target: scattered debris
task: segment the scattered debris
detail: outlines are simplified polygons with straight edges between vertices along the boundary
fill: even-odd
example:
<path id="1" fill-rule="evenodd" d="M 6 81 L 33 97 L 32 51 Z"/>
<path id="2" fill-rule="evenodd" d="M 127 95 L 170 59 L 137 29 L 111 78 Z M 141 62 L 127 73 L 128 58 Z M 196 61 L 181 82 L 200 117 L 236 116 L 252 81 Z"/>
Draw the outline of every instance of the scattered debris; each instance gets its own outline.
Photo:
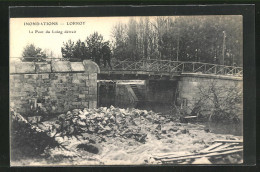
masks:
<path id="1" fill-rule="evenodd" d="M 231 135 L 215 134 L 210 132 L 206 132 L 202 125 L 189 123 L 180 123 L 174 122 L 161 114 L 150 111 L 136 109 L 132 108 L 122 109 L 111 106 L 110 108 L 102 107 L 95 109 L 75 109 L 59 115 L 51 120 L 32 124 L 27 124 L 46 135 L 46 140 L 51 139 L 55 141 L 58 145 L 51 147 L 43 144 L 44 153 L 47 158 L 45 164 L 53 164 L 54 162 L 60 164 L 64 163 L 74 165 L 106 164 L 110 165 L 117 164 L 161 164 L 174 164 L 208 162 L 219 162 L 218 157 L 227 157 L 228 161 L 232 161 L 232 163 L 237 163 L 241 161 L 241 156 L 236 155 L 242 150 L 239 139 L 242 137 L 235 137 Z M 39 136 L 38 142 L 44 142 Z M 20 120 L 26 120 L 21 116 Z"/>
<path id="2" fill-rule="evenodd" d="M 210 146 L 204 149 L 194 153 L 185 152 L 183 153 L 175 152 L 162 155 L 155 155 L 155 156 L 150 158 L 150 159 L 153 163 L 162 164 L 170 164 L 183 163 L 188 162 L 194 164 L 212 164 L 211 160 L 212 161 L 216 161 L 216 158 L 222 159 L 227 156 L 234 154 L 238 154 L 243 152 L 242 140 L 236 140 L 232 142 L 232 140 L 226 140 L 220 141 L 222 140 L 217 140 Z M 238 155 L 237 159 L 233 159 L 228 163 L 232 163 L 239 162 L 240 161 L 242 157 Z"/>

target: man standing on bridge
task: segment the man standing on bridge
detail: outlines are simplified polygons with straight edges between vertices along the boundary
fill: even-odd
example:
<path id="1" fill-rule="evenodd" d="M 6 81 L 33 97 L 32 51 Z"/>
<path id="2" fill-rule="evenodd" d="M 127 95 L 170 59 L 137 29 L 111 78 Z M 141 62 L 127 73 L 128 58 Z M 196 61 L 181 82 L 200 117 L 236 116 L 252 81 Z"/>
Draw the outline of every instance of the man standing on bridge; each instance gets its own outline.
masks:
<path id="1" fill-rule="evenodd" d="M 99 67 L 100 65 L 100 57 L 101 59 L 100 55 L 101 57 L 100 51 L 96 50 L 98 49 L 94 47 L 92 51 L 92 60 L 96 62 L 98 65 Z"/>
<path id="2" fill-rule="evenodd" d="M 104 66 L 106 69 L 106 64 L 108 64 L 108 65 L 112 71 L 111 60 L 111 51 L 108 45 L 108 42 L 105 42 L 103 47 L 102 48 L 102 54 L 103 58 Z"/>

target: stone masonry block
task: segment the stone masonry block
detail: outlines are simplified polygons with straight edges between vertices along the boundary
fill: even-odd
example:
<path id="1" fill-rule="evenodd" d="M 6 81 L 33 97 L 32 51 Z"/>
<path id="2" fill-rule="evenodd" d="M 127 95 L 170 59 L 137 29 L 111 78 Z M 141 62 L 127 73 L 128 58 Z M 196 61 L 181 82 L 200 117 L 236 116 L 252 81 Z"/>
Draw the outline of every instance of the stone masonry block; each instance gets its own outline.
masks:
<path id="1" fill-rule="evenodd" d="M 78 98 L 79 97 L 81 99 L 85 99 L 85 94 L 79 94 Z"/>
<path id="2" fill-rule="evenodd" d="M 10 93 L 10 97 L 23 97 L 27 96 L 27 93 L 25 92 L 20 92 L 22 91 L 18 92 L 17 91 L 15 92 Z"/>
<path id="3" fill-rule="evenodd" d="M 15 81 L 16 82 L 25 80 L 24 79 L 24 75 L 23 74 L 20 74 L 16 75 L 10 75 L 10 81 L 11 79 Z"/>
<path id="4" fill-rule="evenodd" d="M 49 64 L 45 62 L 37 62 L 36 64 L 35 62 L 36 72 L 37 73 L 47 73 L 51 72 L 51 64 Z"/>
<path id="5" fill-rule="evenodd" d="M 21 63 L 16 63 L 15 66 L 16 73 L 35 73 L 35 66 L 34 62 L 19 62 Z"/>
<path id="6" fill-rule="evenodd" d="M 79 87 L 78 86 L 74 86 L 70 88 L 74 91 L 78 91 L 79 89 Z"/>
<path id="7" fill-rule="evenodd" d="M 82 94 L 88 95 L 89 93 L 89 91 L 87 90 L 85 91 L 81 91 Z"/>
<path id="8" fill-rule="evenodd" d="M 78 83 L 77 85 L 80 87 L 86 87 L 86 83 L 85 82 L 83 83 Z"/>
<path id="9" fill-rule="evenodd" d="M 84 72 L 85 70 L 84 66 L 82 62 L 71 62 L 71 70 L 74 72 Z"/>
<path id="10" fill-rule="evenodd" d="M 80 82 L 80 81 L 77 77 L 73 77 L 72 79 L 72 83 L 75 84 L 79 84 Z"/>
<path id="11" fill-rule="evenodd" d="M 70 72 L 71 70 L 71 63 L 68 61 L 53 61 L 51 62 L 52 72 Z"/>
<path id="12" fill-rule="evenodd" d="M 49 79 L 49 74 L 41 74 L 42 79 Z"/>
<path id="13" fill-rule="evenodd" d="M 51 80 L 56 80 L 58 77 L 55 73 L 50 73 L 49 77 L 50 77 Z M 52 82 L 53 82 L 54 81 L 52 81 Z"/>
<path id="14" fill-rule="evenodd" d="M 75 106 L 81 105 L 81 102 L 72 102 L 72 105 Z"/>
<path id="15" fill-rule="evenodd" d="M 59 76 L 58 79 L 59 83 L 67 83 L 68 79 L 67 78 L 63 76 Z"/>
<path id="16" fill-rule="evenodd" d="M 84 82 L 89 79 L 88 78 L 88 77 L 80 75 L 76 77 L 81 81 L 79 82 Z"/>
<path id="17" fill-rule="evenodd" d="M 79 87 L 79 91 L 84 91 L 86 87 Z"/>
<path id="18" fill-rule="evenodd" d="M 39 77 L 38 76 L 37 74 L 24 74 L 24 77 L 25 81 L 31 79 L 35 80 Z"/>
<path id="19" fill-rule="evenodd" d="M 28 79 L 27 78 L 26 83 L 32 84 L 36 84 L 37 80 L 35 79 Z"/>
<path id="20" fill-rule="evenodd" d="M 59 73 L 59 76 L 61 76 L 65 77 L 70 76 L 69 73 Z"/>

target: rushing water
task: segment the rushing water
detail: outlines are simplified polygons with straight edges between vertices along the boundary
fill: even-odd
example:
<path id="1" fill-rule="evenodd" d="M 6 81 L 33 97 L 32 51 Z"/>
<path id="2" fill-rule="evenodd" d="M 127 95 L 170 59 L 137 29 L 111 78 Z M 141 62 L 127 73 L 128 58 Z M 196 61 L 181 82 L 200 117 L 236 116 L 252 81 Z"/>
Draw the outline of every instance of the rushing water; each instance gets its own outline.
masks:
<path id="1" fill-rule="evenodd" d="M 213 133 L 220 134 L 229 134 L 237 136 L 241 136 L 243 135 L 242 126 L 243 126 L 242 122 L 240 123 L 218 123 L 210 122 L 206 122 L 204 123 L 200 123 L 203 125 L 207 128 Z"/>
<path id="2" fill-rule="evenodd" d="M 229 134 L 237 136 L 241 136 L 243 135 L 242 126 L 243 126 L 242 122 L 238 123 L 227 123 L 217 122 L 219 123 L 213 122 L 197 122 L 197 124 L 205 126 L 205 129 L 207 129 L 211 132 L 217 134 Z M 141 103 L 137 104 L 136 108 L 144 110 L 151 110 L 157 113 L 163 113 L 161 114 L 167 113 L 171 110 L 172 106 L 171 104 L 167 104 L 146 102 L 147 103 Z M 192 122 L 195 123 L 196 125 L 196 122 Z"/>
<path id="3" fill-rule="evenodd" d="M 242 122 L 238 123 L 227 123 L 217 122 L 219 123 L 213 122 L 193 122 L 193 123 L 204 126 L 206 130 L 208 130 L 213 133 L 218 134 L 228 134 L 237 136 L 241 136 L 243 135 L 242 128 L 243 125 Z M 157 113 L 165 114 L 169 114 L 173 108 L 173 105 L 170 103 L 149 102 L 148 102 L 140 102 L 136 104 L 135 108 L 142 110 L 146 110 L 150 111 L 151 110 Z M 115 103 L 108 97 L 108 99 L 100 106 L 105 106 L 109 107 Z M 122 104 L 121 103 L 120 108 L 129 108 L 129 104 Z"/>

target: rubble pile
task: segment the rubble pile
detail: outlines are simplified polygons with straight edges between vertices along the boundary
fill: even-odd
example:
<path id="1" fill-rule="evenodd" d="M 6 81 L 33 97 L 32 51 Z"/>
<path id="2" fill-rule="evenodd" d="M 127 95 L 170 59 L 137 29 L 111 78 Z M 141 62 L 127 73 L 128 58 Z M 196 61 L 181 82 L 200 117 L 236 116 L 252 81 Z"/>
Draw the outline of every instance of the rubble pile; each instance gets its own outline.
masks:
<path id="1" fill-rule="evenodd" d="M 64 139 L 67 140 L 66 137 L 70 137 L 74 136 L 78 139 L 89 136 L 98 135 L 99 138 L 103 136 L 110 137 L 121 137 L 127 139 L 133 139 L 138 142 L 142 143 L 146 143 L 147 132 L 152 130 L 148 127 L 152 124 L 156 125 L 154 132 L 161 129 L 160 125 L 165 122 L 165 118 L 151 111 L 142 110 L 134 109 L 126 109 L 114 108 L 112 105 L 110 108 L 102 107 L 95 109 L 75 109 L 64 114 L 59 115 L 56 121 L 47 127 L 50 132 L 50 135 L 55 137 L 58 142 L 64 142 Z M 105 141 L 103 137 L 103 140 L 97 142 Z M 96 140 L 92 142 L 96 142 Z M 87 139 L 91 140 L 90 138 Z"/>

